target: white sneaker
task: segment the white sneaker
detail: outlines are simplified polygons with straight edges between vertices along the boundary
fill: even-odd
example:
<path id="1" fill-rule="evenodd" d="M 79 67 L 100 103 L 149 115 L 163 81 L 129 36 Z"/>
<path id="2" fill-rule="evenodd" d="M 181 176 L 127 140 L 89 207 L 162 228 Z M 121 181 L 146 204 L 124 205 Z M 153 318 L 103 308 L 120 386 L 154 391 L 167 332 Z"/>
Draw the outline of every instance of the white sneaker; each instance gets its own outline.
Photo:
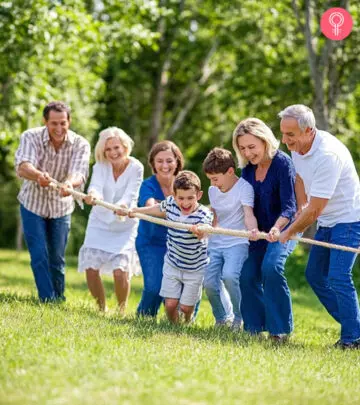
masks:
<path id="1" fill-rule="evenodd" d="M 223 321 L 216 321 L 214 327 L 216 328 L 220 328 L 222 327 L 227 328 L 231 328 L 232 324 L 232 321 L 230 320 L 225 320 Z"/>
<path id="2" fill-rule="evenodd" d="M 242 330 L 243 328 L 243 321 L 234 321 L 231 326 L 231 330 L 235 332 L 238 332 Z"/>

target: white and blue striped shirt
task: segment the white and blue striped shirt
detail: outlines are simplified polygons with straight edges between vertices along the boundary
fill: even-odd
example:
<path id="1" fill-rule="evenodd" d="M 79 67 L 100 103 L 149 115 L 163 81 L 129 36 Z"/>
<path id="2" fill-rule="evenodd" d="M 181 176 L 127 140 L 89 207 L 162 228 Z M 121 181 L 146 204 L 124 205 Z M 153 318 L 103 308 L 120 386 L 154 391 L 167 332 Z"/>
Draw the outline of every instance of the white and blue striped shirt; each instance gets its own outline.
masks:
<path id="1" fill-rule="evenodd" d="M 170 262 L 174 266 L 181 270 L 190 271 L 197 271 L 203 269 L 209 262 L 207 251 L 208 239 L 206 238 L 200 240 L 193 234 L 189 231 L 177 229 L 169 228 L 167 235 L 167 250 L 166 257 Z M 201 205 L 192 213 L 188 215 L 183 215 L 173 196 L 169 196 L 166 200 L 162 201 L 160 205 L 160 210 L 166 213 L 166 219 L 175 222 L 180 222 L 194 225 L 197 224 L 205 224 L 212 225 L 213 213 L 206 207 Z"/>

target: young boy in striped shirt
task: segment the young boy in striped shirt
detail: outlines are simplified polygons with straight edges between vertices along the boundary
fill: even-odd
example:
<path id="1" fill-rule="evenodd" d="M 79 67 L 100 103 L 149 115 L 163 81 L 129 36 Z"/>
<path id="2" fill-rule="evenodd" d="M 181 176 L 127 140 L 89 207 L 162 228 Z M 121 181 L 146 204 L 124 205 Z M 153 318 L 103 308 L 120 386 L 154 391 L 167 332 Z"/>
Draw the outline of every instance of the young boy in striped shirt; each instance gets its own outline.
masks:
<path id="1" fill-rule="evenodd" d="M 163 276 L 160 295 L 165 298 L 165 306 L 168 319 L 172 322 L 179 322 L 179 303 L 180 310 L 184 315 L 186 323 L 190 321 L 196 304 L 201 298 L 203 281 L 205 270 L 209 262 L 207 251 L 207 240 L 201 232 L 197 231 L 197 238 L 191 231 L 169 228 L 167 236 L 167 250 L 163 270 Z M 195 225 L 204 224 L 212 225 L 213 215 L 209 209 L 198 202 L 202 198 L 201 183 L 199 177 L 191 171 L 182 171 L 176 177 L 173 184 L 174 196 L 170 196 L 160 203 L 149 207 L 134 208 L 128 213 L 129 217 L 134 213 L 141 213 L 164 218 L 170 221 Z"/>

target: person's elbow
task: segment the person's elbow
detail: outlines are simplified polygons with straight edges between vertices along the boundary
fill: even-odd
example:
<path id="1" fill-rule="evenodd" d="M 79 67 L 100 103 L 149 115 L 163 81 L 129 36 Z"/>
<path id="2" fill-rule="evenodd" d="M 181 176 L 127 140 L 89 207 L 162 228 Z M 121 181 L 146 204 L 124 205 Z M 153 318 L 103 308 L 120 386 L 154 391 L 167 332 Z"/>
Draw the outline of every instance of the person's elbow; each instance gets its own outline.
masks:
<path id="1" fill-rule="evenodd" d="M 308 217 L 311 222 L 311 223 L 315 222 L 320 215 L 324 207 L 318 206 L 308 206 L 307 209 L 307 213 Z"/>
<path id="2" fill-rule="evenodd" d="M 26 162 L 21 162 L 21 163 L 17 165 L 16 169 L 16 173 L 19 178 L 24 178 L 25 176 L 26 169 L 25 171 Z"/>

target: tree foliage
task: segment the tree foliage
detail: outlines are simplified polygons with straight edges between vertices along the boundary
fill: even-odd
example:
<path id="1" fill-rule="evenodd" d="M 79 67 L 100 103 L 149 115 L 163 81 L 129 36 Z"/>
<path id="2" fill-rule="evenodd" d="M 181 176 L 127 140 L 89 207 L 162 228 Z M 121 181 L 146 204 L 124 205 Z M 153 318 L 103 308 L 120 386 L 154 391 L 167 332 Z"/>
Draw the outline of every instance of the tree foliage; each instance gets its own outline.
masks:
<path id="1" fill-rule="evenodd" d="M 22 0 L 0 2 L 0 49 L 5 56 L 0 67 L 0 180 L 7 183 L 5 194 L 10 201 L 14 201 L 16 191 L 13 166 L 13 155 L 21 132 L 28 127 L 40 125 L 42 108 L 50 99 L 62 99 L 70 103 L 74 110 L 73 129 L 95 142 L 98 130 L 113 125 L 121 127 L 135 139 L 134 154 L 144 162 L 150 146 L 159 139 L 170 139 L 178 143 L 186 155 L 187 167 L 201 174 L 201 163 L 209 150 L 218 144 L 231 148 L 231 135 L 237 121 L 248 116 L 256 116 L 269 123 L 275 134 L 279 135 L 277 113 L 288 104 L 303 103 L 314 107 L 319 128 L 327 128 L 348 144 L 359 168 L 360 162 L 360 147 L 357 135 L 360 125 L 360 96 L 358 56 L 360 52 L 360 29 L 356 23 L 349 38 L 339 42 L 327 40 L 320 32 L 320 17 L 330 6 L 326 0 L 301 0 L 234 0 L 228 3 L 209 0 L 65 0 L 61 1 L 29 0 L 25 8 Z M 74 253 L 81 242 L 88 211 L 74 217 Z M 359 18 L 360 5 L 342 0 L 332 5 L 347 8 L 356 22 Z M 17 227 L 3 202 L 0 206 L 0 219 L 6 223 L 9 230 Z"/>

